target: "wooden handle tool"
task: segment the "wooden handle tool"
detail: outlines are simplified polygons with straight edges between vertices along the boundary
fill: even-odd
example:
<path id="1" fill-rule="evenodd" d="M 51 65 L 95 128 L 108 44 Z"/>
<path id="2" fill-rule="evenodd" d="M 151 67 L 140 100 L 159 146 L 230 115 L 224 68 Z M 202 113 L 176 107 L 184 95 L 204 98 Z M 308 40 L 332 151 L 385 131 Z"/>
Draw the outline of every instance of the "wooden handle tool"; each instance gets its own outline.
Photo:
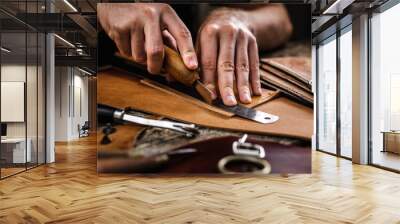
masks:
<path id="1" fill-rule="evenodd" d="M 209 104 L 212 104 L 213 99 L 212 98 L 212 93 L 204 84 L 200 82 L 200 78 L 199 74 L 197 70 L 189 70 L 185 65 L 179 53 L 169 47 L 165 46 L 165 51 L 164 68 L 167 73 L 171 75 L 174 79 L 183 84 L 189 86 L 193 86 L 203 99 L 203 100 Z"/>
<path id="2" fill-rule="evenodd" d="M 204 84 L 200 82 L 200 78 L 199 74 L 197 70 L 189 70 L 185 65 L 179 53 L 172 49 L 164 45 L 165 51 L 164 59 L 163 70 L 170 75 L 177 81 L 187 86 L 193 86 L 203 99 L 203 100 L 209 104 L 212 104 L 213 100 L 212 97 L 212 93 Z M 132 62 L 134 62 L 132 58 L 124 56 L 119 53 L 116 53 L 116 56 Z"/>

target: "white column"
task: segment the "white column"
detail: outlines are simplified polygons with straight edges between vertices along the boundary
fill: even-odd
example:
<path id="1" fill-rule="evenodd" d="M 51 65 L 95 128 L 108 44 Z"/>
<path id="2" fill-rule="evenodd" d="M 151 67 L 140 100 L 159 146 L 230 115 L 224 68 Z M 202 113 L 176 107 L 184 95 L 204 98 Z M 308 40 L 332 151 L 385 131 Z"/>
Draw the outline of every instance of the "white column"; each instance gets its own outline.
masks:
<path id="1" fill-rule="evenodd" d="M 360 17 L 353 19 L 352 30 L 353 30 L 352 41 L 352 62 L 353 66 L 352 93 L 353 97 L 352 102 L 352 159 L 354 163 L 363 164 L 368 164 L 368 15 L 361 15 Z"/>
<path id="2" fill-rule="evenodd" d="M 54 142 L 55 130 L 55 45 L 54 34 L 50 33 L 46 35 L 46 80 L 46 163 L 50 163 L 55 162 L 55 146 Z M 51 1 L 46 1 L 46 12 L 54 12 L 54 7 Z"/>
<path id="3" fill-rule="evenodd" d="M 46 163 L 51 163 L 55 161 L 55 147 L 54 143 L 55 129 L 55 68 L 55 54 L 54 50 L 55 46 L 54 39 L 54 34 L 47 34 L 46 39 L 46 50 L 47 48 L 46 57 L 46 116 L 47 114 L 46 121 Z"/>
<path id="4" fill-rule="evenodd" d="M 317 67 L 316 62 L 317 64 L 316 58 L 317 60 L 316 46 L 314 45 L 312 45 L 312 91 L 314 94 L 314 100 L 313 109 L 314 113 L 313 126 L 312 146 L 312 150 L 316 150 L 316 144 L 317 138 L 316 140 L 317 132 L 316 134 L 317 127 L 316 121 L 317 115 L 316 117 L 317 111 L 317 102 L 318 104 L 316 97 L 317 96 L 316 89 L 316 81 Z"/>

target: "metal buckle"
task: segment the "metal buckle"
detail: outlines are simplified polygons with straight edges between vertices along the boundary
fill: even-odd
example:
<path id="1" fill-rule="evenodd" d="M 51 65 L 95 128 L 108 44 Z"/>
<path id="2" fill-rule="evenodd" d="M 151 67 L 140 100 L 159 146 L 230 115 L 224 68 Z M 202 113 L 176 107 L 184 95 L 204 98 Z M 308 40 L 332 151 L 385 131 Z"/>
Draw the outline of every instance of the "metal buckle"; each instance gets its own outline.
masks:
<path id="1" fill-rule="evenodd" d="M 258 174 L 267 174 L 271 172 L 271 166 L 267 160 L 263 159 L 265 156 L 265 150 L 261 145 L 245 142 L 247 138 L 247 134 L 245 134 L 238 140 L 233 143 L 233 155 L 230 155 L 223 158 L 218 162 L 218 168 L 221 173 L 228 174 L 241 174 L 245 173 Z"/>
<path id="2" fill-rule="evenodd" d="M 263 146 L 257 144 L 247 143 L 245 142 L 248 136 L 246 135 L 248 134 L 244 134 L 239 140 L 234 142 L 233 145 L 233 153 L 236 155 L 251 156 L 260 158 L 264 158 L 265 156 L 265 151 Z"/>

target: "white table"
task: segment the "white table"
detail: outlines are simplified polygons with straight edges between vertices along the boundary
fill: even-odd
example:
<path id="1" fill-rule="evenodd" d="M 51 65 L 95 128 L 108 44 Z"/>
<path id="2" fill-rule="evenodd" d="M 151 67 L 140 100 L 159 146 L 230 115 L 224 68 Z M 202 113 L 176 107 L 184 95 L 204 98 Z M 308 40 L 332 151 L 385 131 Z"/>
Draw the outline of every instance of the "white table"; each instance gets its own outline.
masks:
<path id="1" fill-rule="evenodd" d="M 27 138 L 25 143 L 25 139 L 26 138 L 2 138 L 1 140 L 2 150 L 4 146 L 5 147 L 14 147 L 12 148 L 13 154 L 13 158 L 12 162 L 15 163 L 22 163 L 31 162 L 31 148 L 32 142 L 30 138 Z M 26 150 L 25 152 L 25 145 L 27 145 Z M 26 144 L 27 141 L 28 144 Z"/>

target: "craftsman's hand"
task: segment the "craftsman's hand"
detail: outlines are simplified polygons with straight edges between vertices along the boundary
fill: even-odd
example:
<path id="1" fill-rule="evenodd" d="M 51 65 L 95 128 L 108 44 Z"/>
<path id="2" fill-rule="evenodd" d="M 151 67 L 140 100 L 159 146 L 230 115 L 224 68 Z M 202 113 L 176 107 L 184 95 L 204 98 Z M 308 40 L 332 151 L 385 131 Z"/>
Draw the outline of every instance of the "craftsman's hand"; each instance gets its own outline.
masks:
<path id="1" fill-rule="evenodd" d="M 234 83 L 236 83 L 241 103 L 249 103 L 251 100 L 251 94 L 260 96 L 261 92 L 259 70 L 259 57 L 258 52 L 275 48 L 283 44 L 290 38 L 292 31 L 292 25 L 287 11 L 283 5 L 279 4 L 263 5 L 254 5 L 240 8 L 234 7 L 217 9 L 211 13 L 201 27 L 197 39 L 196 45 L 200 60 L 203 82 L 214 92 L 215 98 L 218 91 L 226 105 L 233 105 L 238 102 L 233 93 Z"/>
<path id="2" fill-rule="evenodd" d="M 259 60 L 257 42 L 251 28 L 247 13 L 238 9 L 224 9 L 213 12 L 201 26 L 197 40 L 197 47 L 200 57 L 200 63 L 202 74 L 202 78 L 207 87 L 214 92 L 214 98 L 219 91 L 225 105 L 233 105 L 237 104 L 234 92 L 234 82 L 236 82 L 241 103 L 250 103 L 252 94 L 257 95 L 261 95 L 261 90 L 259 72 Z"/>
<path id="3" fill-rule="evenodd" d="M 143 64 L 147 64 L 147 68 L 150 73 L 155 74 L 160 73 L 164 57 L 164 43 L 178 49 L 187 68 L 192 69 L 196 69 L 198 64 L 192 41 L 190 32 L 171 7 L 167 4 L 151 3 L 123 3 L 118 4 L 114 3 L 101 3 L 98 7 L 98 18 L 102 27 L 115 43 L 119 51 L 126 56 L 131 56 L 137 62 Z"/>

